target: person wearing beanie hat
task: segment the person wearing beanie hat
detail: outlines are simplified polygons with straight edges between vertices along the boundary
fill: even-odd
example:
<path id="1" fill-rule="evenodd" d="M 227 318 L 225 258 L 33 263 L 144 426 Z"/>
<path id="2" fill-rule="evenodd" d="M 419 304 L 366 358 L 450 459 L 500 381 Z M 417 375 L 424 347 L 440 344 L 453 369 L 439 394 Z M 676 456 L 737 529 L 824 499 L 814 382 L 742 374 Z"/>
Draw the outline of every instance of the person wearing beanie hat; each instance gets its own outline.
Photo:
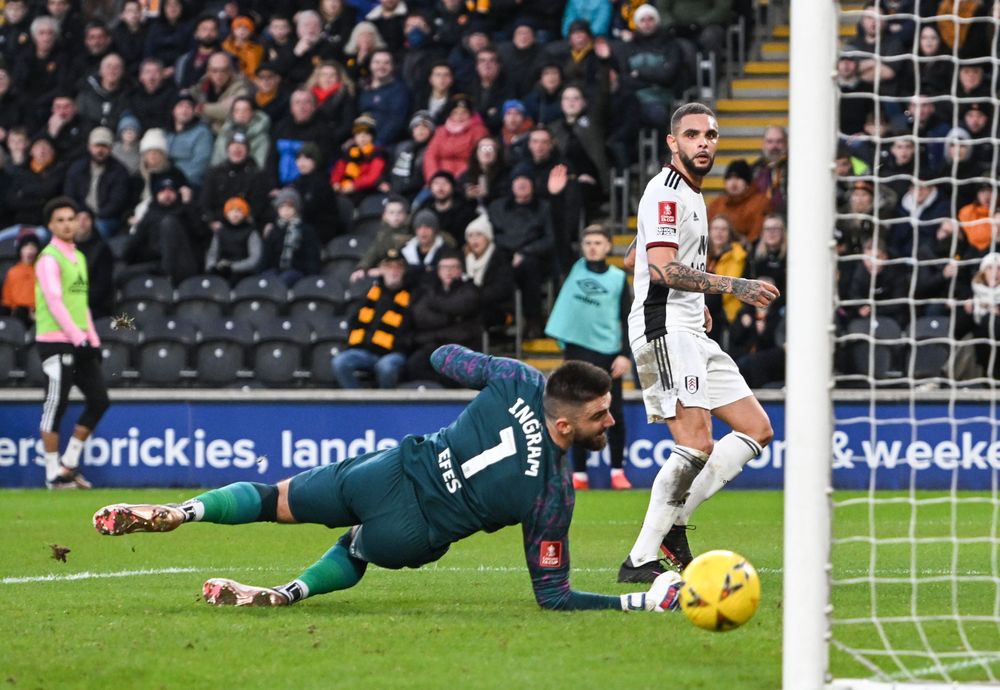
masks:
<path id="1" fill-rule="evenodd" d="M 744 159 L 735 159 L 727 167 L 724 174 L 724 192 L 714 199 L 707 207 L 709 222 L 720 214 L 729 219 L 731 227 L 741 241 L 747 244 L 753 244 L 760 237 L 765 215 L 770 212 L 770 201 L 765 195 L 752 186 L 752 177 L 750 165 Z"/>
<path id="2" fill-rule="evenodd" d="M 436 266 L 437 260 L 441 252 L 447 247 L 454 247 L 454 240 L 449 236 L 443 236 L 440 230 L 440 223 L 435 213 L 427 209 L 423 209 L 415 213 L 412 224 L 414 236 L 400 249 L 401 253 L 407 261 L 411 275 L 419 277 L 424 273 L 432 271 Z"/>
<path id="3" fill-rule="evenodd" d="M 323 156 L 318 146 L 312 142 L 305 142 L 297 153 L 295 163 L 298 175 L 290 184 L 300 194 L 302 201 L 300 214 L 304 223 L 312 227 L 316 232 L 319 242 L 324 246 L 337 236 L 349 230 L 344 225 L 343 210 L 336 193 L 330 185 L 329 176 L 322 164 Z"/>
<path id="4" fill-rule="evenodd" d="M 390 249 L 399 250 L 412 236 L 409 230 L 408 215 L 409 207 L 407 201 L 402 197 L 394 195 L 387 198 L 382 209 L 381 221 L 373 241 L 358 262 L 355 269 L 350 276 L 350 282 L 355 283 L 366 277 L 376 277 L 379 273 L 378 264 L 381 259 Z"/>
<path id="5" fill-rule="evenodd" d="M 660 14 L 653 5 L 645 4 L 637 7 L 628 25 L 632 28 L 631 40 L 621 42 L 616 48 L 621 65 L 634 65 L 634 69 L 623 69 L 620 74 L 621 89 L 635 94 L 639 102 L 639 117 L 642 124 L 651 126 L 668 121 L 674 97 L 671 86 L 686 70 L 684 55 L 678 42 L 670 37 L 662 25 Z"/>
<path id="6" fill-rule="evenodd" d="M 409 128 L 411 132 L 420 125 L 424 125 L 430 132 L 432 135 L 436 127 L 433 117 L 429 110 L 418 110 L 412 116 L 409 123 Z"/>
<path id="7" fill-rule="evenodd" d="M 477 141 L 489 133 L 479 114 L 475 112 L 471 99 L 466 94 L 456 94 L 451 99 L 446 120 L 435 132 L 429 143 L 424 160 L 424 176 L 429 182 L 437 171 L 446 170 L 456 178 L 467 168 L 469 157 L 473 151 Z"/>
<path id="8" fill-rule="evenodd" d="M 464 241 L 464 231 L 466 227 L 477 215 L 476 206 L 462 194 L 458 187 L 454 176 L 449 171 L 441 170 L 434 174 L 429 181 L 428 186 L 430 194 L 426 207 L 434 212 L 437 216 L 442 232 L 450 236 L 456 247 Z"/>
<path id="9" fill-rule="evenodd" d="M 354 120 L 353 131 L 353 144 L 348 148 L 346 156 L 338 160 L 331 174 L 330 180 L 332 188 L 340 193 L 352 195 L 355 200 L 368 193 L 374 191 L 382 176 L 385 168 L 385 158 L 382 151 L 374 144 L 375 130 L 375 122 L 369 114 L 363 114 Z"/>
<path id="10" fill-rule="evenodd" d="M 516 287 L 510 255 L 495 244 L 493 227 L 486 213 L 482 213 L 467 225 L 465 233 L 465 272 L 480 291 L 480 302 L 484 327 L 488 333 L 491 329 L 505 327 L 514 310 L 513 300 Z"/>
<path id="11" fill-rule="evenodd" d="M 536 22 L 531 18 L 522 15 L 513 21 L 511 28 L 512 34 L 511 41 L 499 44 L 498 49 L 502 65 L 514 97 L 519 99 L 523 98 L 531 91 L 538 77 L 538 66 L 545 53 L 545 47 L 538 41 Z"/>
<path id="12" fill-rule="evenodd" d="M 263 234 L 263 244 L 259 272 L 266 275 L 276 275 L 290 288 L 303 276 L 313 275 L 319 272 L 321 247 L 314 228 L 303 221 L 300 214 L 302 203 L 299 193 L 292 187 L 284 187 L 278 191 L 274 198 L 273 204 L 277 214 L 277 220 L 265 227 Z"/>
<path id="13" fill-rule="evenodd" d="M 274 210 L 279 210 L 284 206 L 290 206 L 297 214 L 301 208 L 301 197 L 297 191 L 291 187 L 284 187 L 275 194 L 273 201 Z"/>
<path id="14" fill-rule="evenodd" d="M 146 131 L 140 140 L 139 149 L 139 153 L 143 154 L 151 150 L 156 150 L 161 151 L 165 154 L 168 149 L 166 134 L 163 129 L 154 128 Z"/>
<path id="15" fill-rule="evenodd" d="M 210 163 L 214 139 L 213 131 L 200 119 L 196 110 L 196 100 L 183 92 L 172 109 L 172 126 L 165 132 L 168 146 L 167 152 L 173 164 L 184 172 L 189 181 L 197 187 L 201 186 Z"/>
<path id="16" fill-rule="evenodd" d="M 960 340 L 970 333 L 980 342 L 975 346 L 976 361 L 984 371 L 986 376 L 992 379 L 1000 379 L 1000 353 L 996 353 L 996 343 L 1000 341 L 1000 253 L 995 251 L 985 254 L 980 260 L 978 270 L 971 280 L 971 299 L 964 302 L 961 309 L 956 310 L 955 318 L 954 339 Z M 989 367 L 992 358 L 992 369 Z"/>
<path id="17" fill-rule="evenodd" d="M 35 293 L 36 276 L 35 271 L 35 262 L 41 249 L 41 242 L 35 233 L 22 231 L 15 240 L 15 249 L 17 256 L 17 263 L 9 268 L 3 281 L 0 305 L 10 314 L 19 319 L 29 328 L 34 325 Z"/>
<path id="18" fill-rule="evenodd" d="M 139 171 L 140 160 L 139 143 L 142 130 L 139 120 L 132 115 L 127 113 L 120 118 L 117 127 L 117 138 L 112 147 L 112 156 L 125 166 L 132 176 Z"/>
<path id="19" fill-rule="evenodd" d="M 234 18 L 231 22 L 231 32 L 222 45 L 223 50 L 236 58 L 241 72 L 247 79 L 254 77 L 264 55 L 264 49 L 261 44 L 253 40 L 255 25 L 251 18 L 243 14 Z"/>
<path id="20" fill-rule="evenodd" d="M 996 182 L 983 182 L 976 185 L 976 192 L 974 200 L 959 209 L 958 220 L 965 237 L 969 244 L 979 252 L 987 251 L 993 241 L 993 209 L 998 200 Z"/>
<path id="21" fill-rule="evenodd" d="M 509 100 L 504 104 L 502 124 L 500 134 L 503 143 L 505 160 L 515 160 L 518 156 L 514 151 L 525 147 L 529 135 L 534 126 L 534 120 L 527 115 L 527 109 L 523 102 L 516 100 Z"/>
<path id="22" fill-rule="evenodd" d="M 622 376 L 631 370 L 630 348 L 627 333 L 632 297 L 625 271 L 608 264 L 607 259 L 613 248 L 610 229 L 594 223 L 584 228 L 580 236 L 581 258 L 574 263 L 556 298 L 544 334 L 557 340 L 564 353 L 565 360 L 585 361 L 609 373 L 612 379 L 610 412 L 618 422 L 608 433 L 611 466 L 610 483 L 612 489 L 623 490 L 633 488 L 623 470 L 625 439 L 622 388 Z M 574 488 L 578 490 L 589 489 L 587 469 L 588 450 L 577 445 L 572 451 Z"/>
<path id="23" fill-rule="evenodd" d="M 388 170 L 387 179 L 380 183 L 379 190 L 384 193 L 390 192 L 413 199 L 425 186 L 423 171 L 424 158 L 428 144 L 435 130 L 434 118 L 428 110 L 420 110 L 413 114 L 409 124 L 411 137 L 395 145 L 387 166 Z"/>
<path id="24" fill-rule="evenodd" d="M 224 216 L 218 227 L 213 233 L 205 258 L 205 272 L 220 275 L 229 281 L 231 285 L 235 285 L 243 278 L 253 274 L 256 270 L 260 261 L 262 250 L 262 241 L 255 225 L 250 217 L 250 205 L 243 197 L 235 196 L 227 200 L 224 206 Z"/>

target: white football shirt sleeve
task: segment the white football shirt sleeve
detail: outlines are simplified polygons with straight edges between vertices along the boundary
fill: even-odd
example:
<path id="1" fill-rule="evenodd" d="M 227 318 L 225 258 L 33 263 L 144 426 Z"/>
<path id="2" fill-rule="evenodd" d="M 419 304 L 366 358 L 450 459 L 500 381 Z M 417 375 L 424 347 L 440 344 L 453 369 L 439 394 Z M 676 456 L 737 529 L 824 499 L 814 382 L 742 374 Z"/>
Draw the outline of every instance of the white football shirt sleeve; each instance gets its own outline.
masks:
<path id="1" fill-rule="evenodd" d="M 654 247 L 664 246 L 674 248 L 679 248 L 679 228 L 683 211 L 678 195 L 667 193 L 672 190 L 665 189 L 663 194 L 654 196 L 650 194 L 643 195 L 643 207 L 639 210 L 646 229 L 645 245 L 647 250 Z"/>

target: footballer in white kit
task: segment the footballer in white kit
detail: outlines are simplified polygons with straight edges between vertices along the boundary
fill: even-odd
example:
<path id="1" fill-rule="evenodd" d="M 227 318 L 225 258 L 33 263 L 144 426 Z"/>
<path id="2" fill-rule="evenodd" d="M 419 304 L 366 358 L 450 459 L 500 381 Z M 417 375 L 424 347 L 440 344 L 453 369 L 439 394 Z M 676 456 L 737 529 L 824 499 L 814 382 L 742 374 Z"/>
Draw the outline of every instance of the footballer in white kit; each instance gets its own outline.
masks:
<path id="1" fill-rule="evenodd" d="M 683 569 L 692 559 L 685 531 L 692 512 L 739 473 L 746 462 L 760 454 L 773 435 L 769 420 L 730 356 L 706 335 L 705 294 L 732 294 L 749 305 L 766 306 L 778 296 L 778 290 L 765 282 L 707 274 L 708 218 L 700 183 L 713 165 L 719 137 L 718 122 L 709 108 L 697 102 L 678 107 L 671 119 L 667 143 L 671 153 L 671 163 L 649 181 L 640 200 L 634 258 L 634 300 L 629 317 L 629 335 L 649 422 L 665 421 L 675 442 L 674 449 L 654 479 L 649 505 L 640 534 L 618 573 L 619 582 L 650 582 L 670 566 Z M 713 414 L 734 429 L 716 443 L 712 438 Z"/>

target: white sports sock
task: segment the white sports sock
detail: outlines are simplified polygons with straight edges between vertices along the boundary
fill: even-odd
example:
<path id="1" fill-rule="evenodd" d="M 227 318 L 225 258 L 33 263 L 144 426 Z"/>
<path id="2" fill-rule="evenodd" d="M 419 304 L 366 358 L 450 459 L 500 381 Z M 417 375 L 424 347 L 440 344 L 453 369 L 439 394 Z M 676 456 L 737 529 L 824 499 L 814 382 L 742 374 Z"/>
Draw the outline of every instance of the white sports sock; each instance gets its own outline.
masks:
<path id="1" fill-rule="evenodd" d="M 659 471 L 653 483 L 649 506 L 639 535 L 629 555 L 633 566 L 638 566 L 657 559 L 661 542 L 683 508 L 689 490 L 708 459 L 708 455 L 698 450 L 681 446 L 675 446 L 673 451 Z"/>
<path id="2" fill-rule="evenodd" d="M 573 471 L 573 479 L 581 481 L 589 481 L 589 476 L 587 472 L 577 472 Z"/>
<path id="3" fill-rule="evenodd" d="M 59 475 L 60 465 L 58 452 L 45 452 L 45 459 L 46 481 L 51 483 Z"/>
<path id="4" fill-rule="evenodd" d="M 78 468 L 80 456 L 86 442 L 73 436 L 69 440 L 69 441 L 61 459 L 62 464 L 67 468 L 72 469 Z"/>
<path id="5" fill-rule="evenodd" d="M 745 464 L 762 453 L 763 449 L 755 440 L 745 434 L 735 431 L 726 435 L 715 444 L 713 451 L 704 469 L 690 487 L 690 493 L 681 512 L 676 521 L 677 524 L 686 524 L 697 507 L 716 493 L 740 473 Z"/>
<path id="6" fill-rule="evenodd" d="M 179 507 L 185 514 L 188 522 L 195 521 L 200 521 L 203 519 L 205 511 L 204 504 L 200 501 L 193 499 L 183 502 Z"/>
<path id="7" fill-rule="evenodd" d="M 612 468 L 611 471 L 611 476 L 613 477 L 621 475 L 624 475 L 624 469 L 622 468 Z"/>

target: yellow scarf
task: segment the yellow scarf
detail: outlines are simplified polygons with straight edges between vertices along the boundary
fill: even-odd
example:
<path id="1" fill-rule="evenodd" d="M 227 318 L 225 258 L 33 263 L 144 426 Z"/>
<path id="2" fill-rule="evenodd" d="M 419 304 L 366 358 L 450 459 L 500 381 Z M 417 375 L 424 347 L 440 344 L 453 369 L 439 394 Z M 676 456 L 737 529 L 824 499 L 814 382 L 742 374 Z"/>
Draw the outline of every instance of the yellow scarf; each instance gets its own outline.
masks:
<path id="1" fill-rule="evenodd" d="M 354 180 L 361 174 L 361 163 L 368 162 L 375 149 L 374 144 L 370 144 L 364 147 L 353 146 L 348 150 L 349 160 L 346 166 L 344 175 L 345 179 Z"/>

